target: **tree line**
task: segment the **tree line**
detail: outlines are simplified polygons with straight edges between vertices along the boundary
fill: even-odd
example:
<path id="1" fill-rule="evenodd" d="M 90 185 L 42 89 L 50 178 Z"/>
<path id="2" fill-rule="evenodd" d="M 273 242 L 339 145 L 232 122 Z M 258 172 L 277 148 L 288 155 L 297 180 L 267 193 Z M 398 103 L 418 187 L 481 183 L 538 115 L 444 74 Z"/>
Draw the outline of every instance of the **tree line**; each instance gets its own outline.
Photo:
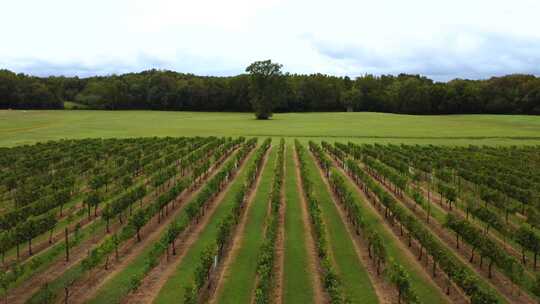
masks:
<path id="1" fill-rule="evenodd" d="M 275 108 L 275 112 L 360 111 L 369 111 L 414 114 L 454 114 L 477 113 L 540 115 L 540 79 L 532 75 L 510 75 L 482 80 L 455 79 L 448 82 L 437 82 L 420 75 L 364 75 L 354 79 L 320 74 L 303 75 L 295 74 L 283 74 L 284 82 Z M 246 74 L 228 77 L 199 76 L 164 70 L 151 70 L 135 73 L 84 78 L 59 76 L 39 77 L 15 73 L 8 70 L 0 70 L 0 108 L 27 109 L 62 109 L 65 101 L 73 101 L 91 109 L 119 110 L 130 109 L 203 111 L 227 111 L 250 112 L 254 110 L 250 98 L 250 77 Z"/>

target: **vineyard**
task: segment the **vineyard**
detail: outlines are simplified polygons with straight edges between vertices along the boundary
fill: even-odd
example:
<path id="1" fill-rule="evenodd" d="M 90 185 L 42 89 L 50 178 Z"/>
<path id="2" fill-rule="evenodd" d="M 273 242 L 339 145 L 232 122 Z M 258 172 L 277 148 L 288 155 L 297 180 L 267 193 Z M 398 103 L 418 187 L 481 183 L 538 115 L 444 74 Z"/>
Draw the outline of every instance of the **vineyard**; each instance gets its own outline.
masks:
<path id="1" fill-rule="evenodd" d="M 62 140 L 0 149 L 0 298 L 3 303 L 390 303 L 539 303 L 540 294 L 540 147 L 526 146 L 512 147 L 371 144 L 248 137 L 156 137 L 152 138 Z"/>

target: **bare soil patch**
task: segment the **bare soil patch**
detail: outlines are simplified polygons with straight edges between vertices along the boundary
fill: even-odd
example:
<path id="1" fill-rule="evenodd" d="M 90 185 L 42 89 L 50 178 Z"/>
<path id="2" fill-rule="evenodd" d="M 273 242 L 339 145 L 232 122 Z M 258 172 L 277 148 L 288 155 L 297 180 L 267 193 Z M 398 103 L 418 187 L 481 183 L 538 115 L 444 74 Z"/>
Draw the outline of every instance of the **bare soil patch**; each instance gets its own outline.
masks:
<path id="1" fill-rule="evenodd" d="M 286 167 L 283 162 L 281 165 L 284 166 L 283 178 L 280 196 L 281 200 L 280 206 L 278 214 L 278 229 L 275 248 L 274 279 L 274 302 L 279 304 L 283 302 L 283 293 L 284 271 L 284 251 L 285 229 L 284 230 L 285 220 L 286 200 L 284 199 L 285 193 L 284 181 L 286 174 Z M 286 151 L 284 151 L 284 160 L 285 156 Z"/>

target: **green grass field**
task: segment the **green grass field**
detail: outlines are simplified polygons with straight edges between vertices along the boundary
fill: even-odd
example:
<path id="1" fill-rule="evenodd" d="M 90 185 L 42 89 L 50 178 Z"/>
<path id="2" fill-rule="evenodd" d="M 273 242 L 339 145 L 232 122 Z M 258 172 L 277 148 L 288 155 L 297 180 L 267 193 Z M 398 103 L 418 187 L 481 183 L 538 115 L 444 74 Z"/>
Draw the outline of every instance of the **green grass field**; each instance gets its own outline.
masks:
<path id="1" fill-rule="evenodd" d="M 285 175 L 285 219 L 284 228 L 285 232 L 284 243 L 283 294 L 283 303 L 289 304 L 296 303 L 314 303 L 314 293 L 308 261 L 308 250 L 306 243 L 306 232 L 302 220 L 302 214 L 300 198 L 296 187 L 297 183 L 297 177 L 295 173 L 294 152 L 291 145 L 287 145 L 285 159 L 286 168 Z"/>
<path id="2" fill-rule="evenodd" d="M 156 111 L 26 111 L 0 110 L 0 146 L 12 146 L 65 138 L 112 137 L 169 136 L 267 136 L 318 140 L 318 139 L 361 142 L 437 144 L 465 145 L 470 144 L 510 145 L 527 144 L 540 144 L 540 116 L 502 115 L 469 115 L 423 116 L 371 113 L 297 113 L 275 114 L 273 119 L 266 121 L 257 121 L 251 113 L 162 112 Z"/>

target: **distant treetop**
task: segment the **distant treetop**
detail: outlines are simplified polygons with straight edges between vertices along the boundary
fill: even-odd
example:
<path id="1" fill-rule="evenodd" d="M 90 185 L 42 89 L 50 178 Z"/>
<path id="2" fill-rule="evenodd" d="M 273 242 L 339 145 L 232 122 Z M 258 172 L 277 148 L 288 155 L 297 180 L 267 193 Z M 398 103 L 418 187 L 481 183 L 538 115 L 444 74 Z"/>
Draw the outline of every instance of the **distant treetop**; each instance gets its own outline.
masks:
<path id="1" fill-rule="evenodd" d="M 503 114 L 540 114 L 540 79 L 532 75 L 511 75 L 483 80 L 456 79 L 445 83 L 436 82 L 424 76 L 403 74 L 397 76 L 389 75 L 376 76 L 367 74 L 353 79 L 320 74 L 302 75 L 281 73 L 282 66 L 268 60 L 253 63 L 246 70 L 249 74 L 227 77 L 206 77 L 169 71 L 151 70 L 135 73 L 85 78 L 71 77 L 35 77 L 0 69 L 0 108 L 27 109 L 62 109 L 66 101 L 76 102 L 81 107 L 110 110 L 131 109 L 256 112 L 257 118 L 269 118 L 273 112 L 342 111 L 369 111 L 414 114 L 465 114 L 480 113 Z"/>

